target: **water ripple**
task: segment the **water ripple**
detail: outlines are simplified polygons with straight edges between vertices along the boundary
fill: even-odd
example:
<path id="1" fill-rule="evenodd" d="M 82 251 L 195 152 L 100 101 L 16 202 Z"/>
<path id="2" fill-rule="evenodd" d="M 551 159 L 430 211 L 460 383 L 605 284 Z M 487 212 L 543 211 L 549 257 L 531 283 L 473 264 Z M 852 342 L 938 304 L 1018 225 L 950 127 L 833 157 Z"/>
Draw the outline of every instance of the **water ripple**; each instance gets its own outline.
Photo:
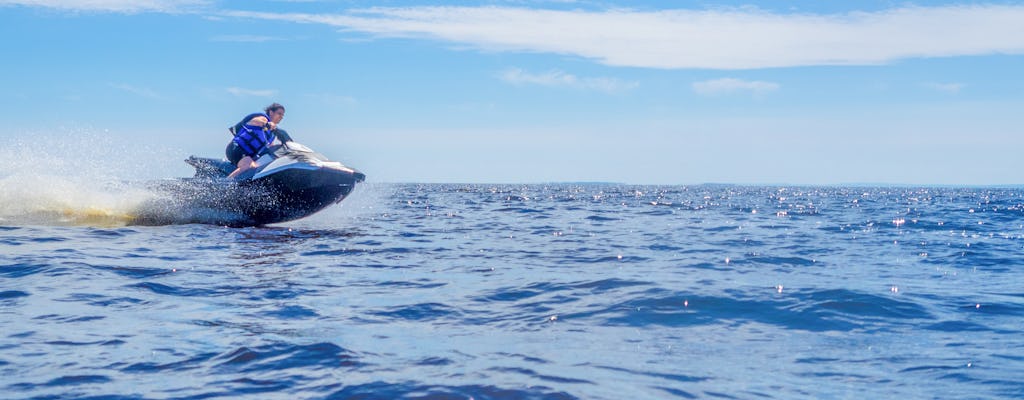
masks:
<path id="1" fill-rule="evenodd" d="M 331 400 L 352 399 L 382 400 L 389 399 L 436 399 L 461 398 L 487 400 L 507 399 L 540 400 L 569 400 L 578 398 L 569 394 L 541 386 L 535 386 L 528 389 L 508 389 L 487 385 L 441 386 L 407 383 L 371 382 L 366 384 L 349 386 L 330 395 L 326 398 Z"/>

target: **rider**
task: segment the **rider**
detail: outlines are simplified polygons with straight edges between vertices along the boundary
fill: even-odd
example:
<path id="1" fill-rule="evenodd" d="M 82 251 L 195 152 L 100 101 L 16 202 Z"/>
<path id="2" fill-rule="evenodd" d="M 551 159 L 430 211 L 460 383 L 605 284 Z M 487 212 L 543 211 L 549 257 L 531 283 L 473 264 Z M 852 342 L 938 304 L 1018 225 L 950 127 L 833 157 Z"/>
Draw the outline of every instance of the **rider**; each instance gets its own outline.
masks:
<path id="1" fill-rule="evenodd" d="M 285 111 L 284 105 L 273 103 L 265 108 L 264 113 L 255 113 L 248 115 L 230 129 L 234 137 L 225 150 L 227 159 L 237 168 L 227 177 L 232 178 L 250 169 L 259 167 L 255 160 L 259 158 L 260 153 L 277 138 L 283 143 L 292 140 L 286 131 L 277 127 L 283 118 Z"/>

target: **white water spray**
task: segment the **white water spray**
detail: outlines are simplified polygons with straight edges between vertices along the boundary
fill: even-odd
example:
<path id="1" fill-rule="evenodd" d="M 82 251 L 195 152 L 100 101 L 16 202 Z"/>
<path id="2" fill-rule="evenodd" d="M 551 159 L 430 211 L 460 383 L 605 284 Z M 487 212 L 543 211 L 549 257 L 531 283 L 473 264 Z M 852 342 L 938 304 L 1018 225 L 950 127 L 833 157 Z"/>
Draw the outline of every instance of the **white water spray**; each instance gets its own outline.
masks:
<path id="1" fill-rule="evenodd" d="M 0 225 L 64 225 L 123 226 L 133 219 L 133 212 L 141 204 L 156 195 L 141 186 L 131 184 L 147 173 L 166 171 L 171 163 L 180 163 L 180 157 L 174 157 L 178 152 L 113 141 L 107 136 L 81 130 L 71 131 L 65 129 L 56 134 L 23 134 L 0 148 L 0 158 L 5 166 L 0 172 Z"/>

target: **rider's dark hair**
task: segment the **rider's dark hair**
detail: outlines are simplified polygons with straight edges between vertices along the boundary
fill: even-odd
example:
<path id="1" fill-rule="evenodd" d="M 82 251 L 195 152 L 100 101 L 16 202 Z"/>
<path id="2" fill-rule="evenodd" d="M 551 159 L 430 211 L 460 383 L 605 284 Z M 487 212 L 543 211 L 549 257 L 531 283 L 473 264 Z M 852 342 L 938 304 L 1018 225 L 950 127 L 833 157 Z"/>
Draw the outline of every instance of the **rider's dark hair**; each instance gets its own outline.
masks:
<path id="1" fill-rule="evenodd" d="M 265 108 L 265 113 L 269 114 L 278 110 L 284 110 L 285 108 L 284 106 L 280 104 L 275 102 Z"/>

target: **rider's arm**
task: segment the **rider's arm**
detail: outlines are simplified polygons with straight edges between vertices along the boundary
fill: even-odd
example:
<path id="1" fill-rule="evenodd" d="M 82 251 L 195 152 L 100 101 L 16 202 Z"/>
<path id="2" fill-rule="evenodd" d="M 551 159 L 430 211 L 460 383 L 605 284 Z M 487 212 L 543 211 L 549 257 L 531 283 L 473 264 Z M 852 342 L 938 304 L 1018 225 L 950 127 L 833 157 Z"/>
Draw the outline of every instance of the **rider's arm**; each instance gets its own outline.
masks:
<path id="1" fill-rule="evenodd" d="M 253 118 L 246 123 L 246 125 L 252 126 L 263 127 L 269 122 L 268 119 L 262 116 L 258 116 Z"/>

